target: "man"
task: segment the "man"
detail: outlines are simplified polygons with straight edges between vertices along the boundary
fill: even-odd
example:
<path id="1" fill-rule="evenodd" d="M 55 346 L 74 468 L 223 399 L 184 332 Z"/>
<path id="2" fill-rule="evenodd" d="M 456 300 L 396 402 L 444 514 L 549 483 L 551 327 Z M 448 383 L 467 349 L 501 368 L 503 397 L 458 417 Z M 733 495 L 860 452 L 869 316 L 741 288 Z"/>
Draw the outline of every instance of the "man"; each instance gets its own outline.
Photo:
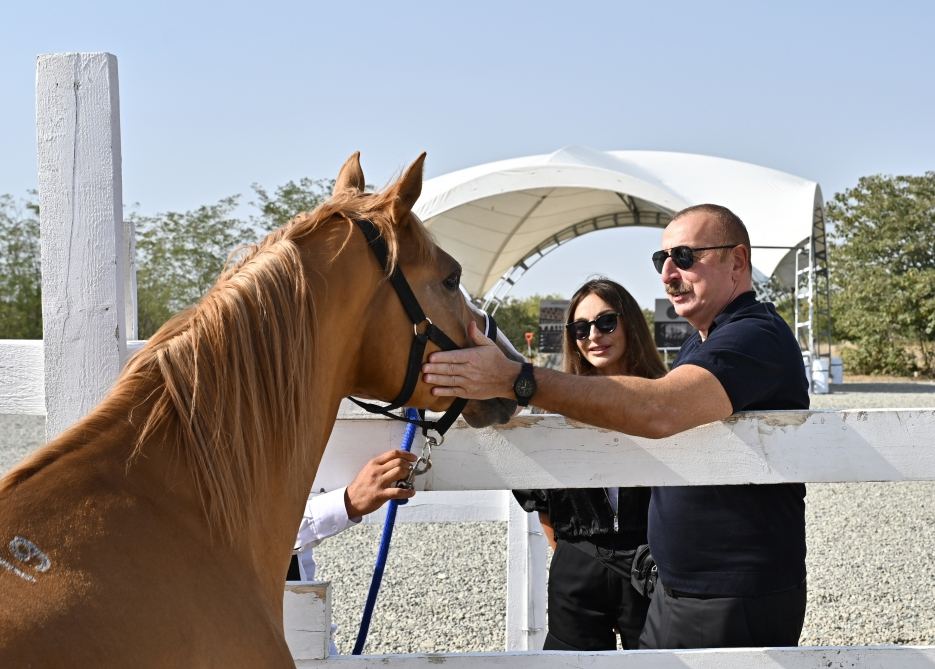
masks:
<path id="1" fill-rule="evenodd" d="M 347 487 L 312 496 L 308 501 L 297 535 L 295 549 L 286 580 L 314 580 L 316 568 L 312 549 L 322 541 L 360 522 L 363 516 L 375 511 L 391 499 L 402 500 L 411 498 L 416 491 L 396 487 L 395 482 L 407 478 L 413 462 L 417 459 L 414 454 L 400 450 L 389 450 L 370 460 Z"/>
<path id="2" fill-rule="evenodd" d="M 672 370 L 662 379 L 570 375 L 508 361 L 472 329 L 477 348 L 434 353 L 423 368 L 425 381 L 437 385 L 433 393 L 473 398 L 512 397 L 596 426 L 657 439 L 746 410 L 808 409 L 807 383 L 798 342 L 771 304 L 758 303 L 753 292 L 749 237 L 743 223 L 728 209 L 715 205 L 699 205 L 679 212 L 663 232 L 662 249 L 652 256 L 675 310 L 698 330 L 683 346 Z M 797 645 L 805 612 L 804 484 L 653 488 L 649 514 L 649 543 L 659 568 L 659 581 L 639 644 L 643 648 L 681 648 Z"/>

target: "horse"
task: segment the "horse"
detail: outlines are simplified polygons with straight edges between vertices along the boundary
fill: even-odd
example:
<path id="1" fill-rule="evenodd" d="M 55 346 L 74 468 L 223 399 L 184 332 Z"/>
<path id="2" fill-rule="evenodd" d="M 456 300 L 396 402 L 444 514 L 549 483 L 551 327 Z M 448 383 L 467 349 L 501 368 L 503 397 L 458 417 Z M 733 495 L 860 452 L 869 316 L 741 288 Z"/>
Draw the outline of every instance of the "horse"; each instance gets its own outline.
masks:
<path id="1" fill-rule="evenodd" d="M 467 323 L 481 320 L 461 294 L 459 263 L 437 246 L 412 209 L 421 192 L 424 153 L 384 190 L 367 194 L 357 152 L 342 165 L 330 197 L 312 212 L 301 214 L 229 262 L 216 283 L 195 306 L 173 317 L 128 361 L 111 390 L 89 414 L 7 473 L 0 487 L 0 666 L 189 667 L 294 667 L 283 633 L 282 608 L 285 574 L 306 499 L 344 396 L 355 395 L 386 401 L 396 396 L 407 369 L 407 344 L 421 329 L 410 321 L 388 278 L 395 267 L 407 278 L 430 326 L 444 331 L 457 346 L 468 346 Z M 506 422 L 516 410 L 515 401 L 468 402 L 462 415 L 474 427 Z M 452 399 L 435 397 L 418 375 L 407 405 L 444 411 Z M 371 243 L 357 228 L 365 220 L 385 243 L 388 267 L 376 262 Z M 429 343 L 422 358 L 438 347 Z"/>

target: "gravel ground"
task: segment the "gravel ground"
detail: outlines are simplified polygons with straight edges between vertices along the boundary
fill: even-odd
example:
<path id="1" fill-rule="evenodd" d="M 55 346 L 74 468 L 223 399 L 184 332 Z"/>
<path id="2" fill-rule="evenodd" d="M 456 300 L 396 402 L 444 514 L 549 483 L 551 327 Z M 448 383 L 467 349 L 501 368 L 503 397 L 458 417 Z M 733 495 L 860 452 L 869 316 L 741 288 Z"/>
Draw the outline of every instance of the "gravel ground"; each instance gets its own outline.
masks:
<path id="1" fill-rule="evenodd" d="M 0 414 L 0 474 L 4 473 L 33 450 L 44 442 L 45 415 L 22 415 Z"/>
<path id="2" fill-rule="evenodd" d="M 908 482 L 904 483 L 865 483 L 811 484 L 807 486 L 807 528 L 809 588 L 808 609 L 801 641 L 803 645 L 935 644 L 935 482 Z M 878 383 L 860 379 L 833 387 L 831 394 L 812 397 L 812 408 L 846 409 L 859 408 L 935 408 L 935 383 Z"/>
<path id="3" fill-rule="evenodd" d="M 935 644 L 935 482 L 904 483 L 809 484 L 807 498 L 809 605 L 802 638 L 803 645 Z M 505 645 L 506 557 L 506 523 L 398 524 L 366 648 L 369 653 L 502 651 Z M 358 526 L 323 543 L 316 551 L 321 578 L 332 581 L 338 651 L 351 652 L 380 537 L 379 526 Z M 935 383 L 889 382 L 857 378 L 832 388 L 831 394 L 812 397 L 812 408 L 935 408 Z M 5 471 L 41 439 L 41 417 L 0 417 L 0 471 Z"/>
<path id="4" fill-rule="evenodd" d="M 811 484 L 807 487 L 807 522 L 809 602 L 801 641 L 802 645 L 935 644 L 935 482 Z M 367 643 L 366 653 L 501 651 L 505 645 L 505 603 L 506 523 L 398 524 Z M 338 624 L 337 645 L 340 653 L 350 653 L 359 623 L 380 536 L 379 526 L 358 526 L 325 542 L 315 550 L 321 577 L 332 582 L 334 620 Z M 812 397 L 812 408 L 935 408 L 935 383 L 880 383 L 858 379 L 832 388 L 831 394 Z"/>

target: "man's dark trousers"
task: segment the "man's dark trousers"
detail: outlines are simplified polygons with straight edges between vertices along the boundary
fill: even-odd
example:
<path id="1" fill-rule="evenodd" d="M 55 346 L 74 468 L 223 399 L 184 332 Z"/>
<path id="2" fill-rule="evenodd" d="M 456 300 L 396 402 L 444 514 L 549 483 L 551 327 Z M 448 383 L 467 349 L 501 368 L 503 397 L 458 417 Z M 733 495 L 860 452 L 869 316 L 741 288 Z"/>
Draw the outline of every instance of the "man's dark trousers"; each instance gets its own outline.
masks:
<path id="1" fill-rule="evenodd" d="M 761 596 L 735 597 L 695 596 L 670 590 L 660 583 L 656 588 L 640 640 L 640 649 L 667 649 L 739 647 L 797 646 L 803 625 L 806 603 L 806 587 L 804 583 L 793 589 Z"/>

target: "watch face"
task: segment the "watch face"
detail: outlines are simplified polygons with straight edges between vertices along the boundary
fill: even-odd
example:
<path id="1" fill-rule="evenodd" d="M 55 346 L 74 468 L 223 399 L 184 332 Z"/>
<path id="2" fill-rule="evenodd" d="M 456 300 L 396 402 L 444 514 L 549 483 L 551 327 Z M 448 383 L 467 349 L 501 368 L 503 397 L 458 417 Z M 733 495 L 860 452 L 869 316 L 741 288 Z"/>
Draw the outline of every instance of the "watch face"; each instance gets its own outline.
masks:
<path id="1" fill-rule="evenodd" d="M 535 392 L 535 386 L 533 380 L 526 378 L 519 378 L 514 387 L 515 393 L 521 397 L 529 397 Z"/>

